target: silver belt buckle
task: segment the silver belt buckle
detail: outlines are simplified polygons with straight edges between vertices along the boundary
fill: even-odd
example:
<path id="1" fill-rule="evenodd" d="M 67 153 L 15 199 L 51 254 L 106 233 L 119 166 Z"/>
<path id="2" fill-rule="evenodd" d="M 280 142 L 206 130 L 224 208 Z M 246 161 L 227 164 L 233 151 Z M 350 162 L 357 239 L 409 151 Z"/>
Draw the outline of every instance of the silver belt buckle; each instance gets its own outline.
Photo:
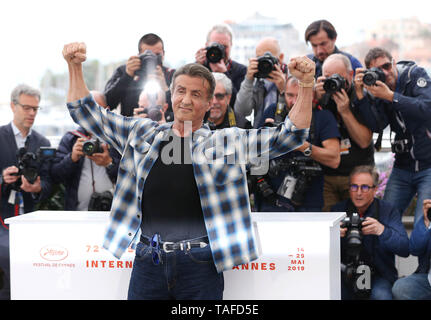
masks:
<path id="1" fill-rule="evenodd" d="M 167 249 L 167 245 L 172 245 L 175 243 L 173 242 L 164 242 L 163 245 L 163 250 L 165 253 L 169 253 L 175 251 L 173 250 L 169 250 Z"/>

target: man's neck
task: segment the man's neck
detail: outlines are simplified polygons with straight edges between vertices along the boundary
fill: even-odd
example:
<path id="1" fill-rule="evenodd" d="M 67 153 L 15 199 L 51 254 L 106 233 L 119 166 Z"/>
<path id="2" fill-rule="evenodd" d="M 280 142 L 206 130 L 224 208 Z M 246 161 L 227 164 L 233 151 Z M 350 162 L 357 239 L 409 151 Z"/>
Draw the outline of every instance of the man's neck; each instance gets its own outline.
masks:
<path id="1" fill-rule="evenodd" d="M 30 128 L 26 128 L 17 124 L 14 119 L 13 122 L 13 123 L 17 129 L 21 132 L 21 135 L 25 138 L 29 134 L 30 130 Z"/>
<path id="2" fill-rule="evenodd" d="M 174 119 L 174 123 L 172 127 L 173 131 L 177 136 L 184 137 L 190 136 L 192 132 L 194 132 L 201 128 L 202 124 L 202 121 L 198 123 L 190 121 L 178 121 Z"/>

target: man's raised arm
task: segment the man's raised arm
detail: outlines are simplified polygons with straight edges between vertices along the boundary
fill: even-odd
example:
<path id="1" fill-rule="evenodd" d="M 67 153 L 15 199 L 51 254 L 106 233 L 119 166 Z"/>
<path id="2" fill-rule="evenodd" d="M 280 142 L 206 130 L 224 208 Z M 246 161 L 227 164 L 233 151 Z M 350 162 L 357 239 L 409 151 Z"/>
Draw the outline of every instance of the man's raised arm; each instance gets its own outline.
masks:
<path id="1" fill-rule="evenodd" d="M 302 57 L 292 58 L 289 64 L 288 63 L 289 72 L 299 80 L 299 89 L 297 101 L 289 112 L 289 118 L 294 125 L 299 129 L 308 128 L 310 127 L 312 111 L 312 105 L 313 91 L 315 68 L 315 63 L 310 59 L 304 56 Z"/>
<path id="2" fill-rule="evenodd" d="M 83 77 L 82 63 L 86 60 L 86 47 L 85 43 L 79 42 L 74 43 L 66 44 L 63 49 L 63 56 L 66 61 L 68 65 L 69 73 L 69 87 L 67 99 L 67 102 L 72 102 L 85 97 L 90 94 Z"/>

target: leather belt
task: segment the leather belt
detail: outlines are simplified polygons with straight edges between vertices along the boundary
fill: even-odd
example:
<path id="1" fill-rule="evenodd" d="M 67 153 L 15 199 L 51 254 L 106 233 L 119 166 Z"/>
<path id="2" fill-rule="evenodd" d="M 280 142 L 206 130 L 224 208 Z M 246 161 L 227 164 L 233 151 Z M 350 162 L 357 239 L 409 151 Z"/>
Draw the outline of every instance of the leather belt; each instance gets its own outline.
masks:
<path id="1" fill-rule="evenodd" d="M 161 241 L 159 244 L 161 249 L 166 253 L 174 252 L 175 250 L 179 250 L 184 251 L 189 250 L 192 248 L 203 248 L 207 246 L 209 242 L 208 237 L 207 236 L 203 237 L 194 239 L 184 240 L 176 242 Z M 150 246 L 151 241 L 148 237 L 141 235 L 140 240 L 143 243 Z"/>

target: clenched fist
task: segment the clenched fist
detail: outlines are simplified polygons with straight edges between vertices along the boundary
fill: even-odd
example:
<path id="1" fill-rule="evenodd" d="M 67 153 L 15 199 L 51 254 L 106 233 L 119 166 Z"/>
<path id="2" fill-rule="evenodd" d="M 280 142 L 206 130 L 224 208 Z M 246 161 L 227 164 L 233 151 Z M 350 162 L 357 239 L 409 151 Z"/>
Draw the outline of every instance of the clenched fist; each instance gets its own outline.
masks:
<path id="1" fill-rule="evenodd" d="M 86 47 L 85 43 L 81 42 L 73 42 L 75 43 L 66 44 L 63 49 L 63 56 L 65 60 L 66 60 L 68 64 L 80 64 L 86 60 Z"/>
<path id="2" fill-rule="evenodd" d="M 294 76 L 300 81 L 304 83 L 310 83 L 314 81 L 315 68 L 315 64 L 312 60 L 305 56 L 301 56 L 303 57 L 299 57 L 293 58 L 291 59 L 289 65 L 288 63 L 289 72 Z"/>

